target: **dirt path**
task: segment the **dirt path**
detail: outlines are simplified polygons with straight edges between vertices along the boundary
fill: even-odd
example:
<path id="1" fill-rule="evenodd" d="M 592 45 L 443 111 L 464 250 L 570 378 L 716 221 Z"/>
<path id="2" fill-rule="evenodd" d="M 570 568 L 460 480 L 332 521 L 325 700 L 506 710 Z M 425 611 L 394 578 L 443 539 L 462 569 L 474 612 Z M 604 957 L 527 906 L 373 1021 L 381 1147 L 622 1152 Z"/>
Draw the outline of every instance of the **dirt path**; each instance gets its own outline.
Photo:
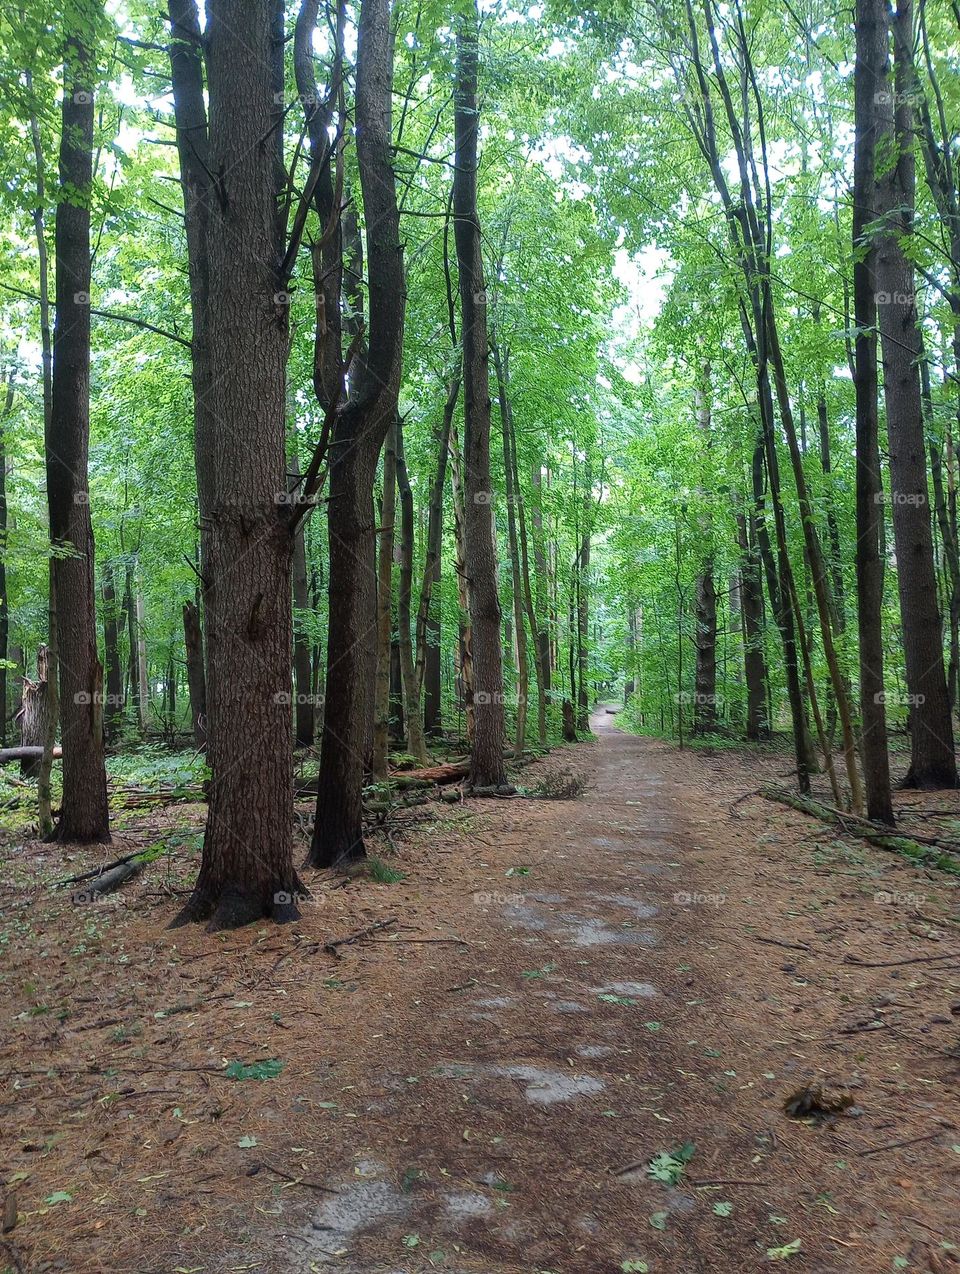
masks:
<path id="1" fill-rule="evenodd" d="M 29 1071 L 14 1106 L 19 1143 L 7 1163 L 25 1174 L 16 1240 L 32 1274 L 50 1271 L 407 1274 L 430 1270 L 516 1274 L 689 1274 L 789 1267 L 812 1271 L 952 1270 L 960 1141 L 956 1103 L 956 961 L 926 960 L 960 950 L 960 930 L 948 931 L 957 895 L 898 860 L 812 844 L 810 822 L 767 806 L 731 821 L 730 802 L 764 762 L 691 755 L 617 732 L 602 709 L 592 720 L 598 739 L 562 753 L 588 784 L 580 800 L 474 802 L 403 841 L 404 883 L 333 888 L 318 875 L 315 902 L 295 929 L 223 938 L 221 957 L 204 934 L 162 928 L 176 902 L 118 917 L 106 945 L 70 954 L 44 993 L 51 1003 L 84 992 L 90 1021 L 22 1025 L 55 1082 Z M 783 1099 L 813 1077 L 849 1086 L 859 1107 L 822 1127 L 785 1117 Z M 226 1059 L 282 1061 L 277 1078 L 229 1083 L 220 1068 Z M 915 913 L 869 903 L 883 888 L 943 917 L 946 931 L 916 928 Z M 649 1161 L 689 1144 L 689 1163 L 674 1185 L 652 1178 Z M 332 957 L 321 952 L 325 940 L 386 919 L 397 923 Z M 874 970 L 842 963 L 851 951 L 859 961 L 918 957 L 917 965 Z M 118 958 L 130 963 L 120 988 L 110 979 Z M 71 1195 L 55 1207 L 39 1205 L 58 1189 Z"/>

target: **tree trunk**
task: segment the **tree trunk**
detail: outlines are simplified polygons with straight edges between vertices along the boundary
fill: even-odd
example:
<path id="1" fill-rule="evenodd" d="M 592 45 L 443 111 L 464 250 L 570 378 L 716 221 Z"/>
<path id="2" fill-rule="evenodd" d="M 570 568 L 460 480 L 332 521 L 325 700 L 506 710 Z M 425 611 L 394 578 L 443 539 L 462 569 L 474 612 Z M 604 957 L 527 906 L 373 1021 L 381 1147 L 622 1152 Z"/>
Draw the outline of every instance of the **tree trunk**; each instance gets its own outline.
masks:
<path id="1" fill-rule="evenodd" d="M 294 724 L 295 745 L 299 747 L 312 747 L 314 740 L 314 703 L 311 684 L 312 676 L 309 638 L 304 626 L 304 619 L 311 609 L 306 553 L 306 523 L 301 521 L 295 531 L 293 545 L 292 574 L 294 617 L 294 653 L 293 658 L 295 695 Z M 290 472 L 293 479 L 298 482 L 300 475 L 298 458 L 295 451 L 291 458 Z"/>
<path id="2" fill-rule="evenodd" d="M 470 594 L 471 586 L 466 571 L 464 486 L 463 481 L 463 462 L 455 425 L 450 432 L 450 458 L 454 519 L 455 559 L 460 617 L 458 648 L 459 652 L 459 684 L 464 708 L 467 743 L 472 747 L 475 733 L 474 679 L 472 647 L 473 641 Z"/>
<path id="3" fill-rule="evenodd" d="M 141 705 L 144 692 L 140 682 L 140 669 L 138 657 L 139 640 L 138 635 L 137 610 L 135 600 L 134 574 L 135 570 L 133 559 L 128 559 L 125 568 L 124 610 L 126 617 L 128 633 L 128 675 L 131 699 L 133 703 L 138 724 L 142 720 L 143 712 Z"/>
<path id="4" fill-rule="evenodd" d="M 717 637 L 717 604 L 714 577 L 714 560 L 712 546 L 712 520 L 706 514 L 701 521 L 701 530 L 708 543 L 701 570 L 696 579 L 695 592 L 695 689 L 693 731 L 698 734 L 711 733 L 717 726 L 716 695 L 717 663 L 716 645 Z M 702 375 L 696 388 L 696 404 L 698 428 L 703 437 L 705 455 L 709 455 L 711 444 L 712 385 L 710 363 L 705 361 Z M 706 490 L 701 486 L 699 495 L 706 500 Z"/>
<path id="5" fill-rule="evenodd" d="M 37 680 L 35 681 L 24 675 L 22 685 L 20 706 L 16 716 L 20 732 L 20 746 L 27 748 L 43 747 L 46 742 L 50 719 L 50 699 L 48 691 L 48 646 L 40 645 L 37 651 Z M 21 760 L 20 774 L 23 779 L 34 779 L 38 777 L 42 756 L 32 756 Z"/>
<path id="6" fill-rule="evenodd" d="M 549 587 L 548 564 L 544 539 L 541 501 L 543 486 L 541 467 L 538 462 L 532 469 L 532 483 L 534 494 L 532 515 L 535 594 L 535 612 L 538 619 L 536 630 L 536 639 L 541 651 L 541 664 L 543 671 L 543 685 L 545 698 L 549 701 L 553 663 L 553 649 L 547 617 L 549 613 Z"/>
<path id="7" fill-rule="evenodd" d="M 497 565 L 493 539 L 493 497 L 490 474 L 490 410 L 486 298 L 477 202 L 479 112 L 477 98 L 479 11 L 475 0 L 456 20 L 455 153 L 453 199 L 462 324 L 465 429 L 464 444 L 464 532 L 465 570 L 470 582 L 469 598 L 473 638 L 474 702 L 475 721 L 469 786 L 483 789 L 506 784 L 503 754 L 505 720 Z"/>
<path id="8" fill-rule="evenodd" d="M 215 391 L 208 324 L 210 285 L 210 255 L 208 237 L 211 209 L 216 196 L 212 177 L 204 77 L 204 36 L 201 32 L 197 0 L 167 0 L 171 34 L 169 53 L 190 287 L 191 320 L 191 378 L 194 414 L 194 452 L 199 520 L 199 568 L 207 655 L 217 620 L 207 585 L 210 575 L 210 530 L 216 490 L 214 421 Z M 204 696 L 203 738 L 209 747 L 214 728 L 213 711 L 215 670 L 208 663 L 203 672 Z M 142 709 L 140 698 L 136 704 L 139 718 Z"/>
<path id="9" fill-rule="evenodd" d="M 8 668 L 9 614 L 5 558 L 7 547 L 8 513 L 7 508 L 6 478 L 7 451 L 4 421 L 11 413 L 14 401 L 15 389 L 14 384 L 15 368 L 12 364 L 6 374 L 6 384 L 0 416 L 0 748 L 6 746 L 9 715 L 8 690 Z"/>
<path id="10" fill-rule="evenodd" d="M 395 177 L 392 162 L 393 33 L 388 0 L 362 0 L 357 45 L 356 98 L 357 153 L 364 207 L 368 270 L 369 347 L 351 384 L 357 388 L 336 418 L 330 454 L 329 555 L 329 622 L 325 708 L 316 817 L 310 855 L 313 865 L 328 866 L 365 856 L 362 832 L 362 783 L 373 711 L 369 688 L 376 602 L 373 593 L 373 487 L 378 457 L 388 430 L 397 416 L 405 295 Z"/>
<path id="11" fill-rule="evenodd" d="M 106 689 L 104 708 L 104 723 L 106 739 L 111 743 L 116 742 L 122 732 L 124 703 L 122 667 L 120 662 L 119 639 L 119 614 L 114 563 L 109 562 L 104 565 L 102 584 L 103 618 Z"/>
<path id="12" fill-rule="evenodd" d="M 137 678 L 140 689 L 140 697 L 138 707 L 139 718 L 138 722 L 141 735 L 146 735 L 149 723 L 150 693 L 145 632 L 145 614 L 143 594 L 138 588 L 135 596 L 137 643 L 136 648 Z"/>
<path id="13" fill-rule="evenodd" d="M 97 56 L 90 45 L 99 20 L 96 0 L 81 0 L 74 12 L 75 25 L 66 35 L 60 155 L 60 186 L 76 194 L 58 201 L 55 220 L 56 312 L 53 345 L 52 404 L 46 442 L 46 469 L 51 541 L 55 549 L 52 574 L 60 623 L 58 638 L 63 787 L 61 817 L 55 834 L 60 841 L 107 842 L 110 838 L 102 717 L 103 673 L 98 657 L 95 604 L 94 551 L 88 481 L 90 342 L 90 197 L 93 179 L 94 83 Z"/>
<path id="14" fill-rule="evenodd" d="M 739 578 L 741 601 L 741 621 L 744 652 L 744 673 L 747 690 L 747 708 L 744 737 L 750 742 L 760 741 L 767 725 L 766 700 L 767 671 L 764 653 L 761 566 L 752 528 L 743 512 L 737 511 L 736 518 L 740 556 Z"/>
<path id="15" fill-rule="evenodd" d="M 884 229 L 875 235 L 877 303 L 883 365 L 893 521 L 911 732 L 911 764 L 904 785 L 932 789 L 957 787 L 957 774 L 952 721 L 943 662 L 941 615 L 938 608 L 926 468 L 919 365 L 922 355 L 912 263 L 901 242 L 911 242 L 915 193 L 914 126 L 911 100 L 912 68 L 898 55 L 893 93 L 888 83 L 885 36 L 883 60 L 878 68 L 875 110 L 877 146 L 885 156 L 882 174 L 877 176 L 877 212 L 884 220 Z M 903 42 L 909 48 L 913 40 L 911 0 L 899 0 L 893 22 L 904 32 Z"/>
<path id="16" fill-rule="evenodd" d="M 397 477 L 401 511 L 401 529 L 399 549 L 398 638 L 404 711 L 405 715 L 407 751 L 423 766 L 429 761 L 424 735 L 424 727 L 420 704 L 420 684 L 417 677 L 413 645 L 411 596 L 412 590 L 414 539 L 414 517 L 413 496 L 406 464 L 402 426 L 398 419 L 396 427 Z"/>
<path id="17" fill-rule="evenodd" d="M 514 755 L 519 758 L 524 751 L 529 685 L 529 676 L 526 629 L 524 619 L 524 580 L 521 572 L 520 549 L 518 533 L 519 495 L 513 451 L 512 409 L 508 389 L 509 351 L 501 351 L 495 338 L 491 343 L 498 389 L 498 397 L 501 423 L 508 522 L 508 542 L 510 555 L 514 628 L 516 636 L 516 655 L 518 694 Z M 541 682 L 538 675 L 539 700 L 542 714 L 543 695 Z"/>
<path id="18" fill-rule="evenodd" d="M 274 0 L 218 0 L 208 7 L 205 34 L 209 100 L 209 171 L 215 174 L 216 194 L 208 203 L 209 294 L 206 312 L 213 386 L 210 403 L 215 487 L 209 525 L 208 605 L 217 620 L 207 633 L 207 657 L 213 673 L 206 686 L 215 727 L 206 752 L 212 775 L 200 874 L 181 921 L 209 919 L 211 929 L 234 927 L 270 916 L 280 920 L 296 916 L 300 884 L 292 863 L 292 750 L 290 745 L 291 593 L 292 540 L 287 499 L 285 440 L 285 369 L 288 335 L 280 197 L 285 181 L 282 154 L 282 106 L 275 100 L 283 85 L 283 13 Z"/>
<path id="19" fill-rule="evenodd" d="M 390 739 L 393 594 L 392 576 L 395 538 L 396 504 L 397 434 L 400 424 L 396 420 L 390 426 L 384 446 L 383 475 L 383 491 L 380 514 L 376 608 L 376 675 L 374 697 L 373 777 L 378 780 L 386 779 L 389 771 L 388 756 Z"/>
<path id="20" fill-rule="evenodd" d="M 193 735 L 197 749 L 206 746 L 206 688 L 204 670 L 203 638 L 199 611 L 195 602 L 186 602 L 183 607 L 183 619 L 187 673 Z"/>
<path id="21" fill-rule="evenodd" d="M 426 548 L 422 586 L 416 624 L 416 684 L 424 690 L 424 728 L 428 734 L 438 732 L 441 722 L 441 641 L 439 595 L 443 523 L 443 499 L 452 422 L 460 390 L 461 378 L 459 366 L 449 379 L 441 424 L 437 439 L 437 465 L 430 493 Z"/>

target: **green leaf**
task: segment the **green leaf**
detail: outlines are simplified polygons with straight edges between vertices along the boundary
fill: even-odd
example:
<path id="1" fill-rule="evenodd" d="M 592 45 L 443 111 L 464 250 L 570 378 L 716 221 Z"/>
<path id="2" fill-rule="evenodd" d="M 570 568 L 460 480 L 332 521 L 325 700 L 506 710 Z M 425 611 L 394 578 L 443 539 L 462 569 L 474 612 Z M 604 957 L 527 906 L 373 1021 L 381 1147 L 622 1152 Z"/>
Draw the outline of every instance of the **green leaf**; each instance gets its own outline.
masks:
<path id="1" fill-rule="evenodd" d="M 626 1260 L 621 1263 L 621 1268 L 622 1274 L 649 1274 L 649 1266 L 646 1261 L 640 1260 Z"/>
<path id="2" fill-rule="evenodd" d="M 666 1227 L 666 1222 L 669 1214 L 666 1210 L 653 1213 L 649 1218 L 649 1223 L 651 1227 L 659 1231 L 664 1231 Z"/>
<path id="3" fill-rule="evenodd" d="M 259 1081 L 276 1078 L 282 1071 L 285 1063 L 275 1059 L 266 1060 L 247 1064 L 237 1061 L 230 1063 L 226 1069 L 225 1074 L 228 1078 L 238 1081 Z"/>
<path id="4" fill-rule="evenodd" d="M 51 1205 L 63 1203 L 71 1202 L 73 1197 L 69 1192 L 60 1190 L 55 1191 L 45 1198 L 44 1202 Z"/>
<path id="5" fill-rule="evenodd" d="M 783 1246 L 768 1248 L 766 1253 L 769 1259 L 774 1260 L 787 1260 L 800 1252 L 801 1248 L 801 1240 L 798 1238 Z"/>
<path id="6" fill-rule="evenodd" d="M 258 1143 L 256 1137 L 251 1135 L 245 1135 L 239 1139 L 237 1143 L 238 1147 L 246 1149 L 255 1147 Z"/>
<path id="7" fill-rule="evenodd" d="M 733 1208 L 732 1202 L 727 1201 L 718 1201 L 713 1206 L 713 1213 L 720 1217 L 726 1218 L 731 1215 Z"/>
<path id="8" fill-rule="evenodd" d="M 419 1246 L 420 1242 L 420 1236 L 417 1234 L 409 1234 L 402 1237 L 403 1246 L 409 1249 L 413 1249 Z"/>

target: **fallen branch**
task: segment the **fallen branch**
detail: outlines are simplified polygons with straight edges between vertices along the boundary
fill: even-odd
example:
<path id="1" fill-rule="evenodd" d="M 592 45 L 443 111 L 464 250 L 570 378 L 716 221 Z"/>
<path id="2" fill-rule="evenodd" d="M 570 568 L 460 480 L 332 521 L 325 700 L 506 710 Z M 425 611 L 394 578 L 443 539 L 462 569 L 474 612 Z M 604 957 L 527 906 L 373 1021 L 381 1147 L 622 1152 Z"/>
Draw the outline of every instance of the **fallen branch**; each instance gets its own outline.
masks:
<path id="1" fill-rule="evenodd" d="M 803 951 L 808 953 L 812 950 L 809 945 L 801 943 L 794 943 L 760 935 L 754 935 L 754 940 L 758 942 L 793 950 Z"/>
<path id="2" fill-rule="evenodd" d="M 42 757 L 44 749 L 39 745 L 25 745 L 16 747 L 0 749 L 0 764 L 26 760 L 38 760 Z M 54 759 L 62 757 L 62 749 L 59 745 L 53 748 L 53 755 Z"/>
<path id="3" fill-rule="evenodd" d="M 250 1167 L 254 1172 L 264 1168 L 290 1183 L 303 1185 L 316 1190 L 336 1195 L 338 1191 L 309 1178 L 299 1175 L 295 1176 L 269 1162 L 261 1160 Z M 247 1175 L 252 1175 L 250 1170 Z"/>
<path id="4" fill-rule="evenodd" d="M 960 957 L 960 952 L 945 952 L 934 955 L 905 958 L 896 960 L 874 962 L 864 961 L 852 955 L 846 955 L 843 962 L 863 968 L 885 968 L 924 963 L 932 963 L 940 960 Z"/>
<path id="5" fill-rule="evenodd" d="M 82 902 L 91 900 L 78 895 L 92 894 L 98 896 L 112 892 L 139 874 L 144 864 L 138 861 L 127 861 L 99 874 L 94 875 L 84 882 L 85 888 L 75 893 L 75 901 Z"/>
<path id="6" fill-rule="evenodd" d="M 944 1126 L 932 1133 L 904 1139 L 865 1149 L 857 1152 L 862 1157 L 886 1151 L 935 1140 L 953 1126 Z"/>
<path id="7" fill-rule="evenodd" d="M 810 816 L 839 827 L 844 831 L 857 836 L 886 851 L 893 852 L 917 862 L 956 874 L 960 874 L 960 860 L 952 855 L 960 854 L 960 845 L 930 837 L 898 835 L 883 825 L 845 813 L 810 797 L 802 796 L 786 789 L 770 787 L 761 787 L 758 794 L 771 802 L 779 802 Z"/>
<path id="8" fill-rule="evenodd" d="M 92 879 L 114 868 L 128 863 L 144 852 L 141 848 L 134 851 L 100 867 L 54 882 L 54 888 L 61 888 L 84 881 Z"/>
<path id="9" fill-rule="evenodd" d="M 338 949 L 343 946 L 351 945 L 368 937 L 374 933 L 399 922 L 398 918 L 394 917 L 376 922 L 343 938 L 334 940 L 324 943 L 323 947 L 324 951 L 337 957 L 339 956 Z"/>

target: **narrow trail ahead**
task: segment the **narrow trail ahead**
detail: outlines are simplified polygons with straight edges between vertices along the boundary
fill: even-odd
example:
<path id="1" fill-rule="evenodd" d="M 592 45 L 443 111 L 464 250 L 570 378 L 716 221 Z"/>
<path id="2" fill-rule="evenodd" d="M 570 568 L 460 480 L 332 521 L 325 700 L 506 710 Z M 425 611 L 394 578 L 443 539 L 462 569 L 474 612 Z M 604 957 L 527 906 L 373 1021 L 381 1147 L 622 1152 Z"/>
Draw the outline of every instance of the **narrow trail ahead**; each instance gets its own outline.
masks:
<path id="1" fill-rule="evenodd" d="M 146 872 L 119 904 L 92 917 L 60 891 L 27 890 L 4 1018 L 14 1027 L 0 1054 L 8 1079 L 3 1161 L 21 1196 L 15 1242 L 32 1274 L 530 1274 L 739 1274 L 787 1266 L 810 1274 L 959 1274 L 953 1255 L 960 1162 L 957 1042 L 960 996 L 955 884 L 889 854 L 880 854 L 749 794 L 784 771 L 776 748 L 688 751 L 618 732 L 603 708 L 592 717 L 596 740 L 560 750 L 523 773 L 525 783 L 586 788 L 576 799 L 505 799 L 413 807 L 396 827 L 393 883 L 304 872 L 313 895 L 299 923 L 222 935 L 167 927 L 179 901 Z M 783 1103 L 799 1089 L 822 1082 L 850 1093 L 855 1107 L 818 1124 L 787 1118 Z M 24 1012 L 23 979 L 34 981 L 33 1000 L 71 1012 Z M 165 809 L 171 828 L 203 814 L 202 807 Z M 196 861 L 182 854 L 173 883 L 186 889 Z M 35 844 L 29 862 L 47 863 L 57 848 Z M 363 935 L 331 954 L 325 943 Z"/>

